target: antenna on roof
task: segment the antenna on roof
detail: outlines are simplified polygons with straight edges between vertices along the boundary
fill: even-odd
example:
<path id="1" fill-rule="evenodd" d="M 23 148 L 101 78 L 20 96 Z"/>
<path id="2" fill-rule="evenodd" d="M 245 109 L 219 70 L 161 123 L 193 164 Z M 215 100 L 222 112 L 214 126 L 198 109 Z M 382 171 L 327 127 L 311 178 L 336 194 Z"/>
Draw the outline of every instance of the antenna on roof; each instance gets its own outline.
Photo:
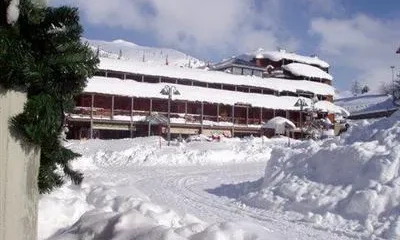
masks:
<path id="1" fill-rule="evenodd" d="M 168 53 L 166 56 L 166 60 L 165 64 L 168 65 L 169 65 L 168 57 Z"/>
<path id="2" fill-rule="evenodd" d="M 145 62 L 145 51 L 143 51 L 142 62 Z"/>

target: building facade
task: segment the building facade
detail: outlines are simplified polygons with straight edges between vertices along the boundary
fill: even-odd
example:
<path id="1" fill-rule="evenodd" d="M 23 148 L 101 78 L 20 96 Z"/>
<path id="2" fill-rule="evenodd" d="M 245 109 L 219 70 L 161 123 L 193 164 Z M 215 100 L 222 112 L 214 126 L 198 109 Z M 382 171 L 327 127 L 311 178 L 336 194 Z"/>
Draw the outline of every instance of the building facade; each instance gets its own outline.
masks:
<path id="1" fill-rule="evenodd" d="M 233 61 L 222 64 L 214 71 L 182 68 L 170 66 L 160 66 L 123 60 L 102 58 L 96 76 L 89 80 L 83 94 L 76 98 L 76 106 L 73 112 L 67 114 L 67 120 L 69 131 L 68 136 L 75 139 L 86 138 L 123 138 L 166 134 L 168 119 L 168 104 L 170 108 L 170 131 L 173 136 L 186 136 L 195 134 L 234 136 L 259 135 L 262 124 L 272 118 L 278 116 L 284 117 L 292 121 L 298 127 L 292 131 L 292 137 L 297 137 L 300 129 L 306 125 L 311 107 L 319 119 L 328 116 L 333 122 L 335 114 L 346 114 L 341 108 L 336 106 L 331 102 L 334 91 L 331 85 L 322 81 L 315 81 L 298 76 L 297 72 L 292 73 L 291 77 L 278 77 L 268 75 L 268 60 L 258 58 L 254 56 L 250 61 Z M 181 95 L 174 95 L 169 103 L 168 97 L 159 93 L 166 85 L 175 87 Z M 300 97 L 308 103 L 308 108 L 302 111 L 295 104 Z M 316 103 L 311 99 L 319 99 Z M 327 69 L 320 68 L 326 73 Z M 227 71 L 231 67 L 231 72 Z"/>

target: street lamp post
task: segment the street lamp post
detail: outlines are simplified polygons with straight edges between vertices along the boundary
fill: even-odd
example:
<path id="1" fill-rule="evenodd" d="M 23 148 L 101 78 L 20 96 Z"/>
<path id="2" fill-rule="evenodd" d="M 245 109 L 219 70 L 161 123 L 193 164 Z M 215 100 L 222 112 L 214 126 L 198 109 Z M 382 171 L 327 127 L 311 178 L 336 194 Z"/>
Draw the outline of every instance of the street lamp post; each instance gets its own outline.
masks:
<path id="1" fill-rule="evenodd" d="M 392 96 L 394 99 L 394 93 L 395 89 L 394 84 L 394 72 L 395 66 L 392 66 L 390 67 L 392 71 Z"/>
<path id="2" fill-rule="evenodd" d="M 304 133 L 302 124 L 303 110 L 304 107 L 308 106 L 304 99 L 300 98 L 299 98 L 295 104 L 294 106 L 296 107 L 300 107 L 300 120 L 301 136 L 301 140 L 305 139 L 304 138 Z"/>
<path id="3" fill-rule="evenodd" d="M 168 117 L 167 126 L 167 136 L 168 146 L 170 146 L 171 135 L 170 132 L 170 109 L 171 105 L 172 95 L 180 95 L 180 92 L 175 88 L 177 87 L 173 86 L 166 85 L 161 91 L 160 93 L 163 95 L 168 95 L 168 108 L 167 119 Z"/>

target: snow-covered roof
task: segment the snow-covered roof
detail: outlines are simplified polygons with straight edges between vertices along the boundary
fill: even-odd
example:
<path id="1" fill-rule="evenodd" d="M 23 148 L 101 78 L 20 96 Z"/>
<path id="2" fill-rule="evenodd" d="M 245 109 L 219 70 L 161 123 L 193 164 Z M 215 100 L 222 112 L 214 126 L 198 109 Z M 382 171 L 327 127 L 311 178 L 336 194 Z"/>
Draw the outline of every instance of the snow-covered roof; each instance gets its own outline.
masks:
<path id="1" fill-rule="evenodd" d="M 324 68 L 328 68 L 329 64 L 326 62 L 318 58 L 317 56 L 313 57 L 299 55 L 294 53 L 290 53 L 285 51 L 265 51 L 261 50 L 263 51 L 258 51 L 255 55 L 256 58 L 266 58 L 275 61 L 280 61 L 283 59 L 291 60 L 297 62 L 309 64 L 313 65 L 317 65 Z"/>
<path id="2" fill-rule="evenodd" d="M 238 92 L 191 86 L 168 84 L 176 86 L 180 93 L 180 95 L 174 95 L 173 98 L 175 99 L 191 101 L 202 101 L 210 103 L 218 103 L 230 105 L 233 105 L 240 102 L 242 104 L 249 104 L 255 107 L 260 107 L 272 109 L 291 110 L 299 110 L 299 108 L 294 106 L 298 99 L 297 97 L 268 95 L 262 94 Z M 123 80 L 115 78 L 95 77 L 89 79 L 87 86 L 83 91 L 87 93 L 99 93 L 133 97 L 154 98 L 167 98 L 167 96 L 160 94 L 161 89 L 167 84 L 161 83 L 145 83 L 128 80 Z M 319 104 L 318 109 L 332 113 L 338 113 L 338 107 L 327 101 L 320 101 Z M 306 98 L 305 99 L 306 103 L 311 107 L 311 100 Z"/>
<path id="3" fill-rule="evenodd" d="M 386 111 L 395 109 L 399 108 L 393 103 L 393 99 L 391 95 L 381 94 L 362 94 L 362 95 L 340 99 L 335 100 L 335 104 L 344 108 L 349 111 L 353 115 L 357 115 L 366 113 Z"/>
<path id="4" fill-rule="evenodd" d="M 292 128 L 296 128 L 295 124 L 291 121 L 286 118 L 278 116 L 267 121 L 262 127 L 262 128 L 279 129 L 283 127 L 284 129 L 285 125 L 287 125 Z"/>
<path id="5" fill-rule="evenodd" d="M 224 60 L 222 61 L 213 65 L 213 68 L 216 69 L 221 69 L 235 65 L 251 68 L 259 70 L 264 71 L 265 69 L 256 65 L 256 64 L 249 61 L 244 60 L 240 58 L 234 57 L 231 58 L 226 60 Z"/>
<path id="6" fill-rule="evenodd" d="M 161 76 L 173 78 L 190 79 L 204 82 L 215 83 L 240 85 L 273 89 L 277 91 L 286 91 L 295 92 L 299 91 L 312 92 L 316 94 L 327 95 L 334 95 L 334 88 L 331 86 L 326 84 L 303 80 L 293 80 L 274 78 L 261 78 L 253 76 L 248 76 L 234 75 L 216 71 L 210 71 L 198 69 L 182 68 L 171 66 L 155 66 L 140 62 L 134 62 L 130 61 L 104 58 L 101 58 L 99 69 L 110 70 L 156 76 Z"/>
<path id="7" fill-rule="evenodd" d="M 288 71 L 292 73 L 293 75 L 297 76 L 301 76 L 315 78 L 317 78 L 331 80 L 332 82 L 333 78 L 331 75 L 324 71 L 319 68 L 310 65 L 299 63 L 292 63 L 282 66 L 283 69 Z"/>
<path id="8" fill-rule="evenodd" d="M 315 108 L 318 109 L 324 109 L 330 113 L 335 113 L 340 115 L 346 117 L 350 116 L 350 114 L 347 110 L 340 106 L 338 106 L 332 103 L 333 102 L 325 101 L 319 101 L 315 103 Z"/>

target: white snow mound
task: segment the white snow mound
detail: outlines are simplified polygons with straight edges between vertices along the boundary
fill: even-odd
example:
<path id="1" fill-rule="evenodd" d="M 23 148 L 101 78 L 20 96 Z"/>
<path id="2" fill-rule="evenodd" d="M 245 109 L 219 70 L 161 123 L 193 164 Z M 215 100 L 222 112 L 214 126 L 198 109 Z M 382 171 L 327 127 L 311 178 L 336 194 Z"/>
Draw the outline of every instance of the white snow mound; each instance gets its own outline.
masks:
<path id="1" fill-rule="evenodd" d="M 400 239 L 400 220 L 399 216 L 400 199 L 400 112 L 396 112 L 391 117 L 377 121 L 369 125 L 360 124 L 364 126 L 352 130 L 339 139 L 327 140 L 321 143 L 310 142 L 294 145 L 292 149 L 277 147 L 272 150 L 271 157 L 267 163 L 263 184 L 259 190 L 242 197 L 243 201 L 250 205 L 268 209 L 279 209 L 289 211 L 295 211 L 304 214 L 304 220 L 316 222 L 322 225 L 332 221 L 339 225 L 345 221 L 355 221 L 361 224 L 362 229 L 351 229 L 365 232 L 373 236 Z"/>
<path id="2" fill-rule="evenodd" d="M 149 166 L 202 165 L 214 164 L 219 165 L 234 163 L 259 162 L 264 161 L 269 155 L 271 149 L 266 147 L 261 150 L 253 147 L 255 143 L 261 144 L 261 138 L 251 140 L 227 139 L 223 139 L 219 142 L 198 142 L 180 143 L 173 141 L 171 147 L 166 146 L 166 141 L 159 137 L 147 137 L 141 138 L 114 140 L 71 141 L 70 148 L 83 155 L 84 163 L 80 165 L 80 169 L 92 169 L 97 167 L 104 168 L 122 168 L 141 165 Z M 265 139 L 266 142 L 274 142 L 276 141 Z"/>

